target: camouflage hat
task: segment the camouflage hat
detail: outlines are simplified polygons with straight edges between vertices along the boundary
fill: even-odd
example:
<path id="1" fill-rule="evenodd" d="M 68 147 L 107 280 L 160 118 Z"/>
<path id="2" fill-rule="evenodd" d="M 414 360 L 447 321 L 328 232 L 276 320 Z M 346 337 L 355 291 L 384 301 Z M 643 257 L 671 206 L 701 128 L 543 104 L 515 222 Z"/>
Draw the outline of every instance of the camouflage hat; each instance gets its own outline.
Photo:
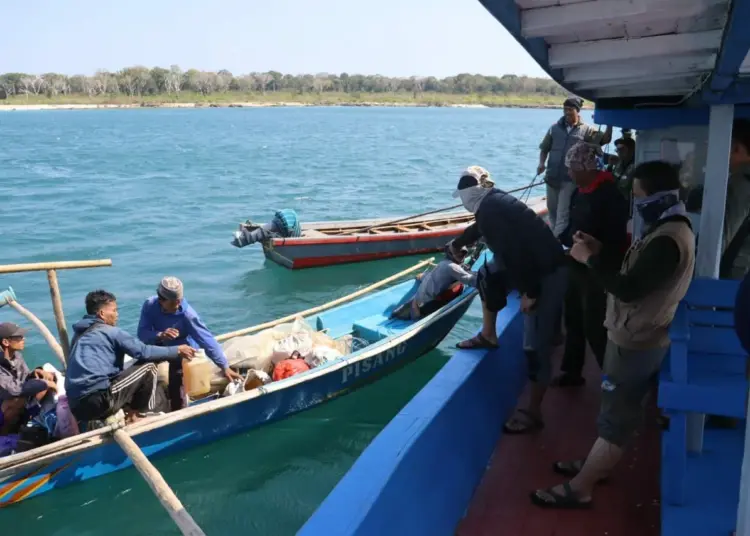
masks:
<path id="1" fill-rule="evenodd" d="M 462 174 L 462 176 L 471 176 L 476 178 L 480 186 L 487 188 L 494 187 L 495 183 L 491 179 L 489 171 L 482 167 L 477 165 L 475 165 L 467 168 Z"/>
<path id="2" fill-rule="evenodd" d="M 602 155 L 601 148 L 597 145 L 584 142 L 579 142 L 570 148 L 565 157 L 565 164 L 568 169 L 572 169 L 576 171 L 596 171 L 598 168 L 598 157 Z"/>

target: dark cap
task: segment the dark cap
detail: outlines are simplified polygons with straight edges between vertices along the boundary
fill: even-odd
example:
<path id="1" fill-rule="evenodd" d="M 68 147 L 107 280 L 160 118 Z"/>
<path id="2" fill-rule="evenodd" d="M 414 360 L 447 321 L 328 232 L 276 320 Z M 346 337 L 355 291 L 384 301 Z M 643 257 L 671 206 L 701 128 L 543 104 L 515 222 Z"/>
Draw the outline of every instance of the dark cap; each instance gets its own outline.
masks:
<path id="1" fill-rule="evenodd" d="M 23 337 L 28 330 L 24 328 L 22 328 L 16 324 L 11 322 L 0 323 L 0 339 L 7 339 L 15 337 Z"/>
<path id="2" fill-rule="evenodd" d="M 579 111 L 581 110 L 583 104 L 583 100 L 579 98 L 575 97 L 570 97 L 565 100 L 563 104 L 564 107 L 569 107 L 574 108 Z"/>
<path id="3" fill-rule="evenodd" d="M 472 173 L 467 170 L 463 173 L 458 182 L 457 188 L 453 193 L 452 198 L 458 198 L 460 194 L 460 191 L 471 187 L 480 186 L 482 180 L 474 173 Z"/>

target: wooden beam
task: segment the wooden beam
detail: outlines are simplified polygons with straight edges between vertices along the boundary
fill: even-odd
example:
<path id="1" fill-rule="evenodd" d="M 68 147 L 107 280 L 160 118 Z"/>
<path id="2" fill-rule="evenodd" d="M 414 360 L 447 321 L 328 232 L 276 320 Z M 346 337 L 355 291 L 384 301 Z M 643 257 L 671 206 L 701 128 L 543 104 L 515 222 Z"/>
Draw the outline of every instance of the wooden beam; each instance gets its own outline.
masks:
<path id="1" fill-rule="evenodd" d="M 648 61 L 656 57 L 667 57 L 678 54 L 698 53 L 707 51 L 716 52 L 720 46 L 722 34 L 721 30 L 694 33 L 665 35 L 633 39 L 622 39 L 552 45 L 549 50 L 549 62 L 550 68 L 557 69 L 597 63 L 616 62 L 637 58 Z"/>
<path id="2" fill-rule="evenodd" d="M 661 76 L 638 78 L 628 78 L 617 80 L 609 80 L 601 82 L 592 81 L 580 84 L 575 84 L 575 89 L 580 90 L 592 90 L 596 91 L 610 89 L 632 89 L 657 87 L 682 88 L 686 86 L 689 88 L 693 88 L 699 85 L 702 77 L 700 75 L 686 76 L 675 76 L 665 75 Z"/>
<path id="3" fill-rule="evenodd" d="M 396 225 L 394 226 L 398 231 L 405 232 L 410 232 L 414 231 L 414 229 L 410 229 L 404 226 L 400 225 Z"/>
<path id="4" fill-rule="evenodd" d="M 564 70 L 564 81 L 575 84 L 583 82 L 633 78 L 645 78 L 664 75 L 687 75 L 711 71 L 716 61 L 717 53 L 690 54 L 689 55 L 659 58 L 654 58 L 645 62 L 639 58 L 635 58 L 615 63 L 607 63 L 568 68 Z"/>
<path id="5" fill-rule="evenodd" d="M 70 261 L 52 262 L 34 263 L 20 264 L 0 265 L 0 274 L 11 273 L 16 273 L 34 271 L 41 271 L 71 269 L 113 266 L 111 259 L 102 259 L 104 260 L 80 261 Z"/>
<path id="6" fill-rule="evenodd" d="M 131 460 L 133 464 L 147 483 L 179 529 L 182 534 L 188 536 L 205 536 L 205 534 L 187 511 L 159 472 L 148 459 L 131 437 L 122 429 L 118 429 L 113 432 L 114 439 Z"/>
<path id="7" fill-rule="evenodd" d="M 722 93 L 734 83 L 736 75 L 750 50 L 750 31 L 748 27 L 750 20 L 750 1 L 734 0 L 728 21 L 724 33 L 722 45 L 714 74 L 707 89 L 714 93 Z"/>
<path id="8" fill-rule="evenodd" d="M 545 7 L 523 10 L 521 16 L 522 33 L 524 37 L 545 37 L 575 34 L 589 30 L 593 27 L 639 25 L 646 26 L 665 21 L 673 22 L 677 19 L 700 17 L 715 4 L 726 4 L 726 0 L 597 0 L 584 3 L 577 3 L 572 5 Z"/>
<path id="9" fill-rule="evenodd" d="M 65 367 L 69 357 L 70 345 L 62 303 L 62 299 L 59 287 L 56 270 L 47 270 L 48 281 L 53 309 L 59 336 L 60 344 L 64 355 L 63 362 Z"/>
<path id="10" fill-rule="evenodd" d="M 697 88 L 696 86 L 681 82 L 676 82 L 675 84 L 663 83 L 646 84 L 639 86 L 632 86 L 624 88 L 608 88 L 600 90 L 595 93 L 597 99 L 612 98 L 661 96 L 680 95 L 686 95 Z"/>

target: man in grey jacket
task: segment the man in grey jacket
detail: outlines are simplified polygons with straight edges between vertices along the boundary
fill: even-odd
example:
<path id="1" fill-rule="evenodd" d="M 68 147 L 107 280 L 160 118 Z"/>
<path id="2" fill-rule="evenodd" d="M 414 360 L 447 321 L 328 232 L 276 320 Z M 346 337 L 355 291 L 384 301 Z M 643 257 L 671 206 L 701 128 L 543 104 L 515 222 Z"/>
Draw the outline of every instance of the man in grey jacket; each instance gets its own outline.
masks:
<path id="1" fill-rule="evenodd" d="M 565 100 L 563 107 L 563 115 L 547 132 L 540 145 L 539 164 L 537 170 L 537 175 L 546 172 L 545 178 L 546 188 L 546 199 L 550 224 L 556 237 L 568 227 L 568 221 L 570 201 L 575 186 L 568 174 L 568 170 L 565 164 L 565 157 L 568 151 L 572 146 L 581 141 L 603 145 L 610 143 L 612 136 L 612 127 L 608 126 L 603 134 L 598 129 L 583 122 L 580 113 L 583 102 L 581 98 L 571 97 Z"/>

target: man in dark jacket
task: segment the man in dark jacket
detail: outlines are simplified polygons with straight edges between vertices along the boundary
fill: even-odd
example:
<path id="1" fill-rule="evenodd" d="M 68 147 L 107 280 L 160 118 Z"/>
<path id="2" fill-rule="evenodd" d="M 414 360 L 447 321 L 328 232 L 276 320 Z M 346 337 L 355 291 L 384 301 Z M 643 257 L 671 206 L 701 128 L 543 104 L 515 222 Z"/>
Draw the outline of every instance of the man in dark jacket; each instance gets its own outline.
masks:
<path id="1" fill-rule="evenodd" d="M 0 435 L 15 433 L 22 424 L 27 414 L 27 401 L 34 398 L 41 401 L 48 393 L 56 391 L 57 387 L 54 375 L 41 369 L 30 371 L 22 355 L 25 344 L 25 335 L 27 330 L 11 322 L 0 323 Z"/>
<path id="2" fill-rule="evenodd" d="M 594 237 L 604 245 L 599 257 L 613 270 L 619 267 L 628 245 L 627 224 L 629 216 L 629 205 L 610 172 L 597 170 L 597 161 L 601 151 L 597 145 L 581 142 L 570 149 L 566 158 L 566 165 L 577 188 L 572 199 L 570 222 L 567 228 L 559 237 L 565 247 L 573 247 L 573 236 L 579 231 Z M 577 386 L 585 383 L 582 374 L 587 340 L 601 368 L 607 343 L 607 333 L 604 323 L 606 308 L 606 292 L 586 266 L 569 257 L 569 276 L 565 302 L 566 345 L 561 367 L 563 374 L 553 380 L 553 384 L 561 386 Z"/>
<path id="3" fill-rule="evenodd" d="M 86 314 L 83 319 L 74 325 L 75 334 L 72 342 L 65 384 L 65 388 L 73 414 L 80 420 L 102 420 L 125 408 L 130 420 L 136 420 L 139 413 L 167 411 L 166 395 L 157 383 L 157 370 L 154 363 L 166 360 L 191 359 L 196 351 L 188 345 L 165 347 L 146 345 L 116 326 L 118 318 L 117 303 L 114 295 L 103 290 L 95 290 L 86 296 Z M 124 359 L 126 353 L 136 360 L 136 364 L 124 370 Z"/>
<path id="4" fill-rule="evenodd" d="M 515 289 L 521 296 L 521 308 L 524 314 L 524 347 L 528 360 L 529 376 L 532 386 L 528 408 L 521 410 L 505 424 L 505 433 L 525 433 L 543 428 L 541 403 L 549 383 L 551 372 L 550 360 L 562 308 L 566 282 L 565 258 L 562 247 L 548 226 L 534 211 L 512 196 L 501 190 L 482 188 L 479 177 L 467 170 L 460 179 L 454 197 L 460 197 L 465 208 L 476 215 L 476 222 L 451 244 L 453 250 L 473 243 L 482 238 L 493 255 L 492 261 L 481 268 L 478 275 L 478 286 L 483 308 L 483 329 L 476 337 L 459 343 L 458 347 L 464 349 L 497 348 L 496 320 L 498 312 L 505 307 L 508 290 Z"/>

